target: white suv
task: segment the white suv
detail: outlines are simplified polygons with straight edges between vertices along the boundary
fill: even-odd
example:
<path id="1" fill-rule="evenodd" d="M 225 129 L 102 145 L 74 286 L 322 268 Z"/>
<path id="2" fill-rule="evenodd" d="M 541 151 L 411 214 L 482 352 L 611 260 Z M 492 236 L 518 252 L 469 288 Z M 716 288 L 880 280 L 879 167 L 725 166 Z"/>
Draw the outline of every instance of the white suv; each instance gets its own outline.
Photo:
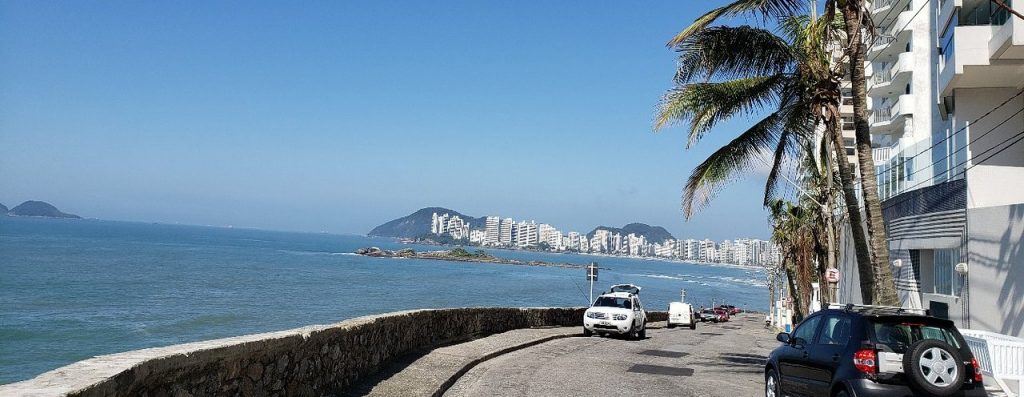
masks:
<path id="1" fill-rule="evenodd" d="M 644 339 L 646 335 L 646 329 L 647 317 L 639 298 L 640 287 L 630 284 L 613 285 L 610 291 L 598 297 L 592 306 L 584 313 L 584 336 L 590 336 L 596 333 L 600 335 L 611 334 L 626 335 L 634 339 Z"/>

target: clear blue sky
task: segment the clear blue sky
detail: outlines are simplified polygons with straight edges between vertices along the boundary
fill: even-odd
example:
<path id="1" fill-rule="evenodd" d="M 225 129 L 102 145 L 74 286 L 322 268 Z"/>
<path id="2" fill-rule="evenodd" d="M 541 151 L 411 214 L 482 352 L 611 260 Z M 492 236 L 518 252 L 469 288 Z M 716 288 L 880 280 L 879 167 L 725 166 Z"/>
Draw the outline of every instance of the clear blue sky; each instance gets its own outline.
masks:
<path id="1" fill-rule="evenodd" d="M 655 135 L 650 126 L 658 97 L 670 86 L 675 56 L 662 44 L 687 23 L 719 2 L 520 2 L 516 1 L 414 2 L 185 2 L 0 2 L 0 202 L 12 206 L 29 199 L 47 200 L 65 211 L 95 218 L 363 234 L 376 225 L 426 206 L 444 206 L 475 216 L 494 214 L 551 223 L 565 231 L 637 221 L 664 226 L 679 238 L 767 237 L 766 215 L 761 206 L 764 174 L 757 172 L 725 189 L 712 205 L 686 223 L 680 208 L 681 186 L 696 163 L 738 133 L 743 121 L 717 129 L 694 149 L 686 151 L 684 131 L 677 127 Z"/>

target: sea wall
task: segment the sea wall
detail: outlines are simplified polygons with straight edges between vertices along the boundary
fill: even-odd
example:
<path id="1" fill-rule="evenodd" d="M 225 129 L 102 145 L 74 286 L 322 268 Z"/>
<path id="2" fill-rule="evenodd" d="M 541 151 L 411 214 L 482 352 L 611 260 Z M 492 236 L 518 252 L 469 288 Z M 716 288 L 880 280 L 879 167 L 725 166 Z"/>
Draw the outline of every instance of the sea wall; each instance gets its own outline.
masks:
<path id="1" fill-rule="evenodd" d="M 339 394 L 359 380 L 378 371 L 392 359 L 408 354 L 491 334 L 522 328 L 550 326 L 581 326 L 584 308 L 463 308 L 397 312 L 357 318 L 333 324 L 126 352 L 92 358 L 45 373 L 33 379 L 0 387 L 0 395 L 47 396 L 125 396 L 282 395 L 315 396 Z M 650 312 L 649 322 L 665 321 L 665 312 Z"/>

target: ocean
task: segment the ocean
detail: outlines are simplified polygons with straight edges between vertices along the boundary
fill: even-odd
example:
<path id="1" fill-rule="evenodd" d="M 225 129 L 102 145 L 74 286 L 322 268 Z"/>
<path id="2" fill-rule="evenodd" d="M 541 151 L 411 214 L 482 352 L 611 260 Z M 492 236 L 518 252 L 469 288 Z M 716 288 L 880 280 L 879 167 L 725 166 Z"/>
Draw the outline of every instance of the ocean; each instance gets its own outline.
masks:
<path id="1" fill-rule="evenodd" d="M 586 306 L 589 286 L 583 269 L 503 265 L 356 256 L 351 252 L 366 245 L 392 249 L 438 250 L 442 247 L 403 244 L 395 240 L 357 236 L 91 220 L 0 217 L 0 384 L 18 381 L 93 356 L 151 347 L 330 323 L 364 315 L 421 308 L 512 306 L 517 307 Z M 643 259 L 487 249 L 493 255 L 511 258 L 585 264 L 595 260 L 602 267 L 594 294 L 616 283 L 633 283 L 642 287 L 641 298 L 648 310 L 666 310 L 668 302 L 677 300 L 685 287 L 688 301 L 695 304 L 727 303 L 755 310 L 767 310 L 768 300 L 763 273 L 753 269 Z"/>

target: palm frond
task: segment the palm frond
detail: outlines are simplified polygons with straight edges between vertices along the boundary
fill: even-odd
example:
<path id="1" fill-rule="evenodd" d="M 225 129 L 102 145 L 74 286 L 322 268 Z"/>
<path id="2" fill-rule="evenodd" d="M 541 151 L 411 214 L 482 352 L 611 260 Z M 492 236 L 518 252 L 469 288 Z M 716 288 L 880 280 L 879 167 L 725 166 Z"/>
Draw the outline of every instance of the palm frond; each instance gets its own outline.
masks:
<path id="1" fill-rule="evenodd" d="M 784 39 L 768 30 L 749 26 L 731 27 L 722 26 L 704 29 L 688 37 L 677 45 L 676 50 L 680 53 L 675 82 L 681 85 L 697 79 L 708 79 L 712 77 L 739 78 L 762 76 L 784 73 L 792 67 L 797 58 L 792 46 Z"/>
<path id="2" fill-rule="evenodd" d="M 805 2 L 800 0 L 737 0 L 732 3 L 715 9 L 699 17 L 689 26 L 676 35 L 666 45 L 670 47 L 674 47 L 695 33 L 704 29 L 722 17 L 742 15 L 753 16 L 759 16 L 763 18 L 778 18 L 799 13 L 804 9 Z"/>
<path id="3" fill-rule="evenodd" d="M 774 148 L 785 122 L 785 116 L 778 113 L 772 113 L 752 126 L 739 136 L 713 153 L 693 170 L 684 189 L 683 200 L 684 215 L 689 219 L 696 209 L 703 208 L 724 185 L 738 177 L 745 170 L 751 169 L 757 159 Z"/>
<path id="4" fill-rule="evenodd" d="M 780 93 L 784 91 L 789 77 L 781 74 L 765 77 L 757 77 L 738 79 L 720 82 L 692 83 L 675 88 L 665 94 L 659 104 L 655 122 L 655 131 L 674 123 L 690 121 L 687 148 L 691 147 L 709 130 L 721 121 L 739 114 L 749 114 L 766 107 L 773 107 L 780 99 Z"/>

